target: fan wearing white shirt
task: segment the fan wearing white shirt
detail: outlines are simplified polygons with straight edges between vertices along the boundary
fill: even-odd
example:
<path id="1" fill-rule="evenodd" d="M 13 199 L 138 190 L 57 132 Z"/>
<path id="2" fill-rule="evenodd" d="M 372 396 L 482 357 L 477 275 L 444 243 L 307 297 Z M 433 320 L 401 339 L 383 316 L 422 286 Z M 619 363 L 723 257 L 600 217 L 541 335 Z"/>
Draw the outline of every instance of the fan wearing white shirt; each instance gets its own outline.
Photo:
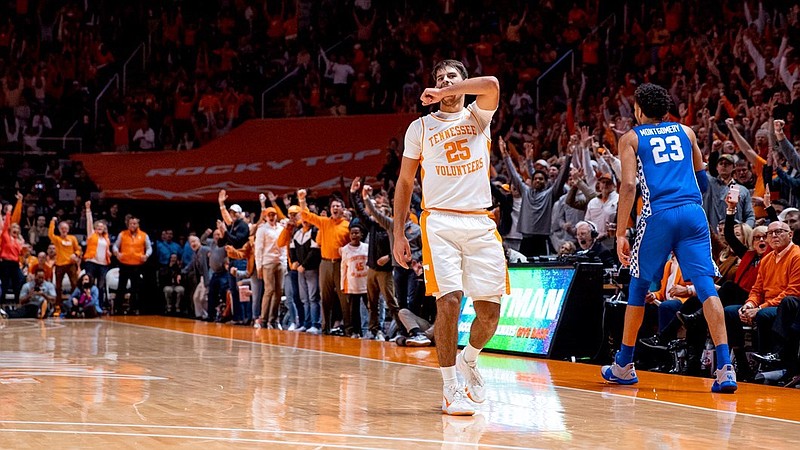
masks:
<path id="1" fill-rule="evenodd" d="M 145 121 L 140 128 L 136 132 L 133 138 L 133 142 L 137 145 L 139 149 L 144 150 L 152 150 L 155 146 L 155 134 L 153 130 Z"/>
<path id="2" fill-rule="evenodd" d="M 278 329 L 278 311 L 281 299 L 281 295 L 284 272 L 285 248 L 278 245 L 278 240 L 284 228 L 277 220 L 277 210 L 271 206 L 261 212 L 266 216 L 266 222 L 257 227 L 255 242 L 255 260 L 256 268 L 261 275 L 264 285 L 260 318 L 256 322 L 256 328 L 265 327 L 269 329 Z"/>
<path id="3" fill-rule="evenodd" d="M 86 250 L 84 254 L 83 268 L 86 273 L 92 276 L 96 283 L 99 293 L 99 304 L 104 307 L 106 277 L 111 259 L 112 249 L 105 221 L 101 220 L 94 222 L 91 207 L 91 201 L 85 201 L 86 227 Z"/>

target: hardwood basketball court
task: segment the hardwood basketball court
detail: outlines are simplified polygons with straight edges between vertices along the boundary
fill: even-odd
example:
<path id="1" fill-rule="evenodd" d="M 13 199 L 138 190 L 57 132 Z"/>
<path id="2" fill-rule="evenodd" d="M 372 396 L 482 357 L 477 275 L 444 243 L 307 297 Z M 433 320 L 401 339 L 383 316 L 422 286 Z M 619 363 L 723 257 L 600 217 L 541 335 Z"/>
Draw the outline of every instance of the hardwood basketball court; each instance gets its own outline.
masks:
<path id="1" fill-rule="evenodd" d="M 440 413 L 441 380 L 433 348 L 403 348 L 393 344 L 215 324 L 155 316 L 151 317 L 116 317 L 99 320 L 9 320 L 0 331 L 0 449 L 66 448 L 334 448 L 455 449 L 468 448 L 795 448 L 800 438 L 800 390 L 742 384 L 735 395 L 710 394 L 711 380 L 640 372 L 640 384 L 634 387 L 609 385 L 600 378 L 598 366 L 484 353 L 479 362 L 489 387 L 488 400 L 473 418 L 448 417 Z"/>

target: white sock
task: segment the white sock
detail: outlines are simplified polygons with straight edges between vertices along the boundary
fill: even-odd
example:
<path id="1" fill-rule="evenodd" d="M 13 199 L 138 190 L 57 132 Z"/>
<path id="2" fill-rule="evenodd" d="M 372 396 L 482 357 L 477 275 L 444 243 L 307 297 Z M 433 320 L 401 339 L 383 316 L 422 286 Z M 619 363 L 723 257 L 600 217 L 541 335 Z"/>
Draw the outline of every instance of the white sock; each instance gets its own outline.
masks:
<path id="1" fill-rule="evenodd" d="M 474 347 L 468 343 L 462 351 L 464 360 L 468 363 L 472 363 L 476 362 L 478 356 L 481 350 Z"/>
<path id="2" fill-rule="evenodd" d="M 449 367 L 441 367 L 441 371 L 443 380 L 444 387 L 450 386 L 458 385 L 456 370 L 455 366 L 451 366 Z"/>

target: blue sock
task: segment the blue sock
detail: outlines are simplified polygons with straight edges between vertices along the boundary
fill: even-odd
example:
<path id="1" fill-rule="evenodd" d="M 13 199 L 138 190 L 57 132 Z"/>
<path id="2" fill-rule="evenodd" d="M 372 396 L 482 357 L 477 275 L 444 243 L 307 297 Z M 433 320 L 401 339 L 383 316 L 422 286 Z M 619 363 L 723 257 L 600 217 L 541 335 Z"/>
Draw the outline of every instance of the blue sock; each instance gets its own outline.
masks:
<path id="1" fill-rule="evenodd" d="M 727 344 L 721 344 L 716 346 L 717 369 L 721 369 L 725 365 L 731 364 L 729 348 Z"/>
<path id="2" fill-rule="evenodd" d="M 620 350 L 616 355 L 615 361 L 618 365 L 623 367 L 632 362 L 633 360 L 634 346 L 629 346 L 622 344 Z"/>

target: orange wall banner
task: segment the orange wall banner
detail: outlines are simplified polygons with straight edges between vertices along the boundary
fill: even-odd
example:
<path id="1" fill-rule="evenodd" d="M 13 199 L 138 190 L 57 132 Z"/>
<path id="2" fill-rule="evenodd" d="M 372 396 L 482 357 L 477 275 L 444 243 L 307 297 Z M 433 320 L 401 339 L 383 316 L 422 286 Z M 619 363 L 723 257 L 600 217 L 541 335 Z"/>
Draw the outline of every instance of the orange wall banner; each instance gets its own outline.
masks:
<path id="1" fill-rule="evenodd" d="M 386 161 L 386 146 L 393 136 L 402 142 L 406 128 L 418 115 L 387 115 L 304 118 L 248 121 L 224 136 L 196 150 L 129 153 L 78 154 L 71 157 L 83 163 L 89 175 L 106 197 L 128 199 L 188 201 L 215 201 L 219 190 L 224 188 L 233 201 L 254 200 L 261 192 L 272 191 L 278 194 L 306 187 L 317 193 L 327 193 L 340 189 L 342 176 L 348 188 L 353 176 L 375 177 Z"/>

